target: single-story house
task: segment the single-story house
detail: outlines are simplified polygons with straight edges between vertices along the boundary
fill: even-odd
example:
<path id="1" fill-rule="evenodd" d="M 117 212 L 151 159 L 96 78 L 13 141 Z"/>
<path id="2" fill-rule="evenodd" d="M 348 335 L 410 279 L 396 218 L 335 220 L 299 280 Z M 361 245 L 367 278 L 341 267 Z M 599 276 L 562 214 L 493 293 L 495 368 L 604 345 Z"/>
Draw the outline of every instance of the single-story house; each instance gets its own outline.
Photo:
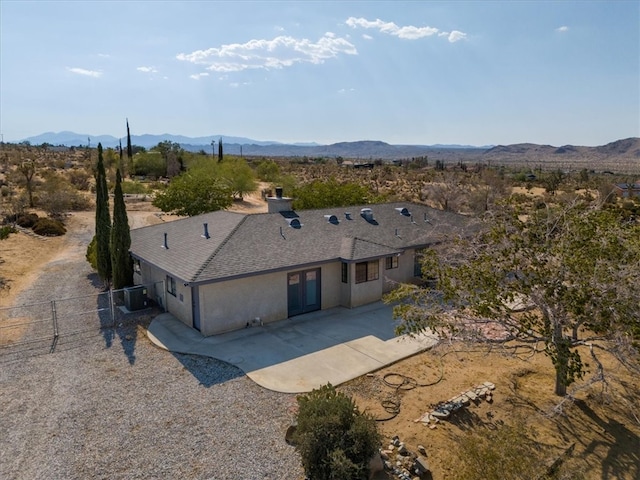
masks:
<path id="1" fill-rule="evenodd" d="M 640 179 L 633 183 L 622 183 L 614 184 L 614 190 L 617 196 L 624 198 L 640 197 Z"/>
<path id="2" fill-rule="evenodd" d="M 164 283 L 165 292 L 155 292 L 155 299 L 180 320 L 207 336 L 243 328 L 256 322 L 266 323 L 317 310 L 340 306 L 352 308 L 379 300 L 399 282 L 419 281 L 421 275 L 420 252 L 424 249 L 462 234 L 475 223 L 468 217 L 407 202 L 401 202 L 314 210 L 292 211 L 291 199 L 283 197 L 280 189 L 275 197 L 268 197 L 269 213 L 253 214 L 218 211 L 132 230 L 130 251 L 134 260 L 135 284 Z"/>

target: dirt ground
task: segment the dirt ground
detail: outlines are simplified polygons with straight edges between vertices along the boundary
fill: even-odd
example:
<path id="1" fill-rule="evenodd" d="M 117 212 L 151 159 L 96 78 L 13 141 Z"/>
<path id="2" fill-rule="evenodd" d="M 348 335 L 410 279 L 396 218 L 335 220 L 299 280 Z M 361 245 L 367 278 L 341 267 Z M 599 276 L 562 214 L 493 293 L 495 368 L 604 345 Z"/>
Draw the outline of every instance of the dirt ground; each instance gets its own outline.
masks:
<path id="1" fill-rule="evenodd" d="M 640 377 L 620 366 L 613 357 L 601 354 L 601 360 L 609 376 L 607 385 L 596 383 L 577 392 L 575 402 L 567 402 L 559 409 L 554 409 L 561 400 L 553 394 L 554 377 L 550 360 L 541 353 L 534 353 L 531 349 L 479 346 L 452 343 L 445 344 L 339 387 L 354 397 L 359 407 L 379 419 L 393 418 L 378 423 L 387 443 L 396 434 L 405 442 L 410 451 L 417 452 L 418 444 L 425 447 L 433 479 L 449 479 L 458 461 L 458 439 L 470 432 L 499 428 L 503 424 L 521 422 L 532 430 L 536 441 L 542 445 L 538 458 L 542 466 L 548 466 L 574 443 L 575 447 L 565 463 L 572 474 L 564 478 L 609 479 L 640 479 Z M 0 271 L 10 282 L 10 288 L 0 292 L 0 307 L 12 305 L 20 291 L 27 289 L 36 278 L 40 267 L 50 261 L 84 256 L 86 247 L 69 240 L 71 236 L 44 239 L 18 232 L 0 243 Z M 496 386 L 492 402 L 473 403 L 448 419 L 428 426 L 416 421 L 436 405 L 487 380 Z M 132 228 L 168 221 L 174 218 L 160 213 L 146 202 L 127 204 L 128 214 Z M 93 228 L 93 212 L 74 212 L 67 220 L 67 230 Z M 266 211 L 266 205 L 257 195 L 234 205 L 233 210 L 254 213 Z M 575 387 L 584 386 L 597 369 L 585 347 L 581 354 L 590 371 Z M 391 408 L 385 409 L 381 403 L 389 399 L 387 406 L 400 406 L 396 416 Z"/>

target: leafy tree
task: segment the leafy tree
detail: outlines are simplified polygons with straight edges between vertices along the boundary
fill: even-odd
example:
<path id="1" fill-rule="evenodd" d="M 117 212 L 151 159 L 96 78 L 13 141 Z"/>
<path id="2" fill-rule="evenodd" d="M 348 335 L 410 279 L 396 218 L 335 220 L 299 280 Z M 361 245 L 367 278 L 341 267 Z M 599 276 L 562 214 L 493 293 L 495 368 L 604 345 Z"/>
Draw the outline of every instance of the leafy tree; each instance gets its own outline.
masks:
<path id="1" fill-rule="evenodd" d="M 487 229 L 473 238 L 444 244 L 425 253 L 423 271 L 426 276 L 438 281 L 434 290 L 404 284 L 387 297 L 387 301 L 400 301 L 394 308 L 394 316 L 401 320 L 399 333 L 414 332 L 429 326 L 444 336 L 452 334 L 469 338 L 485 338 L 478 327 L 484 321 L 492 322 L 504 329 L 510 339 L 543 343 L 556 373 L 555 393 L 565 396 L 567 386 L 583 376 L 584 366 L 576 347 L 587 344 L 592 345 L 592 352 L 608 346 L 607 340 L 615 340 L 620 351 L 640 323 L 638 304 L 640 291 L 640 224 L 623 219 L 618 211 L 598 209 L 584 202 L 524 210 L 510 206 L 501 213 L 489 217 Z"/>
<path id="2" fill-rule="evenodd" d="M 226 208 L 232 204 L 232 193 L 228 183 L 216 176 L 213 170 L 198 170 L 194 172 L 188 171 L 173 179 L 167 189 L 156 194 L 153 204 L 165 212 L 171 212 L 178 215 L 192 216 Z"/>
<path id="3" fill-rule="evenodd" d="M 295 188 L 292 195 L 294 199 L 293 206 L 296 209 L 312 209 L 338 207 L 353 205 L 366 204 L 376 200 L 369 189 L 365 186 L 359 183 L 351 182 L 340 183 L 333 177 L 327 180 L 315 180 L 299 187 Z"/>
<path id="4" fill-rule="evenodd" d="M 110 242 L 111 224 L 108 201 L 108 191 L 106 179 L 106 175 L 103 160 L 103 150 L 100 142 L 98 145 L 98 160 L 96 172 L 96 224 L 95 228 L 97 268 L 98 274 L 105 284 L 109 284 L 111 279 L 112 269 L 111 265 Z"/>
<path id="5" fill-rule="evenodd" d="M 238 158 L 233 158 L 226 161 L 220 165 L 218 170 L 219 176 L 227 181 L 232 192 L 233 197 L 242 199 L 245 194 L 253 192 L 257 189 L 257 185 L 254 172 L 247 164 L 245 160 Z"/>
<path id="6" fill-rule="evenodd" d="M 21 173 L 24 178 L 24 184 L 28 195 L 29 205 L 30 208 L 34 208 L 34 199 L 33 195 L 34 187 L 34 176 L 36 172 L 36 166 L 34 160 L 28 160 L 19 164 L 18 168 L 18 172 Z"/>
<path id="7" fill-rule="evenodd" d="M 352 399 L 343 393 L 337 392 L 332 385 L 328 384 L 307 394 L 298 397 L 297 429 L 294 435 L 294 442 L 302 460 L 306 475 L 312 480 L 356 480 L 368 478 L 368 468 L 370 460 L 377 451 L 381 440 L 375 421 L 371 416 L 360 412 Z"/>
<path id="8" fill-rule="evenodd" d="M 129 251 L 131 243 L 130 231 L 126 209 L 121 185 L 122 181 L 120 171 L 116 170 L 116 180 L 114 196 L 113 225 L 111 231 L 110 245 L 113 283 L 113 288 L 120 289 L 129 286 L 133 284 L 133 263 Z"/>
<path id="9" fill-rule="evenodd" d="M 178 143 L 169 141 L 164 141 L 157 144 L 157 145 L 151 149 L 160 153 L 164 161 L 166 168 L 166 175 L 170 178 L 172 178 L 180 173 L 184 170 L 184 158 L 183 160 L 184 151 Z"/>
<path id="10" fill-rule="evenodd" d="M 280 168 L 278 164 L 272 160 L 265 160 L 260 162 L 256 168 L 256 173 L 259 179 L 265 182 L 276 182 L 280 176 Z"/>
<path id="11" fill-rule="evenodd" d="M 166 175 L 166 162 L 160 153 L 156 151 L 144 152 L 136 154 L 134 161 L 134 166 L 133 171 L 135 175 L 148 176 L 156 178 L 163 177 Z"/>

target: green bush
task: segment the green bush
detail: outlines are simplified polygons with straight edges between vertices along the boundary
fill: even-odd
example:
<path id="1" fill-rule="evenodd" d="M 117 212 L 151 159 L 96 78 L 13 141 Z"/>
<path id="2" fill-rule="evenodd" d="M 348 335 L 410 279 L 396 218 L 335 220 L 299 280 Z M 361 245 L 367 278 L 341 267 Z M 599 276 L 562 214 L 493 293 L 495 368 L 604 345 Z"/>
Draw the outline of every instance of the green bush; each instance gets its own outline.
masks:
<path id="1" fill-rule="evenodd" d="M 381 440 L 375 420 L 370 416 L 360 412 L 352 399 L 341 392 L 337 392 L 332 385 L 328 384 L 307 394 L 298 397 L 299 411 L 297 417 L 297 428 L 293 438 L 297 450 L 301 456 L 302 462 L 306 475 L 312 480 L 354 480 L 367 479 L 370 460 L 378 450 Z"/>
<path id="2" fill-rule="evenodd" d="M 37 234 L 43 236 L 60 236 L 66 234 L 66 229 L 60 221 L 47 218 L 41 218 L 33 225 L 32 230 Z"/>
<path id="3" fill-rule="evenodd" d="M 97 271 L 97 246 L 96 237 L 95 234 L 87 248 L 86 255 L 86 260 L 91 266 L 94 271 Z"/>
<path id="4" fill-rule="evenodd" d="M 16 233 L 16 229 L 12 226 L 10 225 L 6 225 L 1 227 L 0 228 L 0 240 L 4 240 L 4 239 L 8 238 L 11 233 Z"/>
<path id="5" fill-rule="evenodd" d="M 22 214 L 17 217 L 16 222 L 18 225 L 24 228 L 32 228 L 36 223 L 39 219 L 38 215 L 34 213 L 29 213 L 27 214 Z"/>

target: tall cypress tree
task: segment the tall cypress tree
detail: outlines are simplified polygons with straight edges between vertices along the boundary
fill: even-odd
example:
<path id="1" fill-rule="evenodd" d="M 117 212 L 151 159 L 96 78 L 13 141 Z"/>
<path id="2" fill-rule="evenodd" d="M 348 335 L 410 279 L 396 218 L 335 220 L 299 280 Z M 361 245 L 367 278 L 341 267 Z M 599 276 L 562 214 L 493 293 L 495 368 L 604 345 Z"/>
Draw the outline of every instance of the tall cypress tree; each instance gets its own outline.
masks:
<path id="1" fill-rule="evenodd" d="M 96 246 L 97 266 L 98 274 L 106 285 L 110 283 L 112 271 L 111 265 L 110 242 L 111 221 L 110 218 L 108 200 L 108 190 L 103 158 L 103 149 L 100 142 L 98 145 L 98 161 L 96 175 L 96 221 L 95 232 Z"/>
<path id="2" fill-rule="evenodd" d="M 121 139 L 119 139 L 119 164 L 118 168 L 120 171 L 122 176 L 123 175 L 125 174 L 124 170 L 123 157 L 123 153 Z"/>
<path id="3" fill-rule="evenodd" d="M 128 166 L 129 174 L 133 176 L 134 169 L 132 157 L 133 157 L 131 139 L 129 126 L 128 122 L 128 118 L 126 119 L 127 139 L 127 150 Z"/>
<path id="4" fill-rule="evenodd" d="M 222 138 L 220 138 L 218 146 L 218 162 L 222 162 L 223 158 L 223 149 Z"/>
<path id="5" fill-rule="evenodd" d="M 113 288 L 119 289 L 133 285 L 133 265 L 129 250 L 131 244 L 130 231 L 126 209 L 122 191 L 120 170 L 116 171 L 116 181 L 114 195 L 113 225 L 111 231 L 111 259 L 113 274 Z"/>

